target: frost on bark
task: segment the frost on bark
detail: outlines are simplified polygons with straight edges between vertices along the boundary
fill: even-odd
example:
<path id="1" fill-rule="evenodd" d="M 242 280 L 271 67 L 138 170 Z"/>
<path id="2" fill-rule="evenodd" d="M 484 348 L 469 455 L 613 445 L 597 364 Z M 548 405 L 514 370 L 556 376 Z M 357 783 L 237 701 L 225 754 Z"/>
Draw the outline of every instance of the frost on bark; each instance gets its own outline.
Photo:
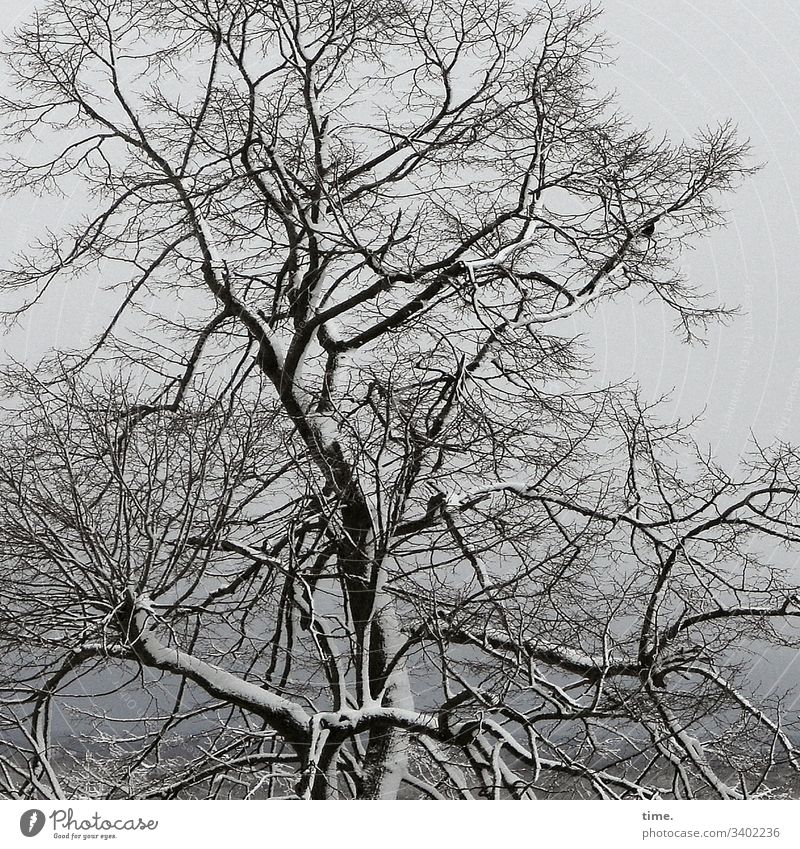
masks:
<path id="1" fill-rule="evenodd" d="M 5 368 L 0 469 L 0 794 L 10 797 L 315 798 L 739 797 L 790 794 L 798 764 L 794 728 L 777 692 L 766 698 L 747 674 L 749 652 L 794 647 L 797 592 L 773 546 L 797 543 L 797 456 L 793 446 L 755 447 L 736 479 L 694 446 L 683 423 L 661 423 L 630 386 L 602 387 L 577 336 L 614 300 L 659 301 L 689 341 L 726 313 L 681 276 L 681 250 L 720 221 L 724 196 L 749 169 L 746 147 L 726 125 L 673 144 L 636 129 L 591 82 L 596 67 L 608 59 L 594 10 L 576 4 L 392 0 L 53 0 L 42 3 L 6 41 L 4 190 L 70 196 L 70 207 L 0 274 L 6 314 L 45 336 L 40 304 L 91 279 L 103 288 L 104 329 L 85 350 L 54 352 L 36 368 Z"/>

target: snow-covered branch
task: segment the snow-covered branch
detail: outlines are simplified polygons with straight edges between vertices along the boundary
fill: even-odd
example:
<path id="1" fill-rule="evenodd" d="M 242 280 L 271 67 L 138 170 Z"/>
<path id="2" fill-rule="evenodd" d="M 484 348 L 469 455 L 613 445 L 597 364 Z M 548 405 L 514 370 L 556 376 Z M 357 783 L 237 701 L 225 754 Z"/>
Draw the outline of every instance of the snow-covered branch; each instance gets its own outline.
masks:
<path id="1" fill-rule="evenodd" d="M 259 684 L 252 683 L 160 640 L 155 634 L 155 623 L 151 601 L 145 596 L 138 596 L 129 590 L 127 602 L 130 608 L 130 644 L 138 658 L 146 665 L 190 679 L 212 696 L 257 714 L 275 728 L 288 735 L 290 739 L 297 741 L 303 739 L 307 731 L 310 715 L 296 703 L 266 689 Z"/>

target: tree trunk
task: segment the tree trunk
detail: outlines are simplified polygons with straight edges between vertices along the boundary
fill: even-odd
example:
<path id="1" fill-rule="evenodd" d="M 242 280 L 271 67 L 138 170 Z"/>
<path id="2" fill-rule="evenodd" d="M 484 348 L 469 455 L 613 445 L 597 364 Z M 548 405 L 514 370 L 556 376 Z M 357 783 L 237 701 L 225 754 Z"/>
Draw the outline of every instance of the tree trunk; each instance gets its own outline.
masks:
<path id="1" fill-rule="evenodd" d="M 384 690 L 382 701 L 384 706 L 408 709 L 414 709 L 414 701 L 407 667 L 403 658 L 395 664 L 387 677 L 386 672 L 388 665 L 393 663 L 404 642 L 392 600 L 381 594 L 381 608 L 373 620 L 371 653 L 380 671 L 372 680 L 376 690 Z M 408 769 L 411 739 L 408 730 L 391 726 L 377 727 L 370 732 L 364 764 L 364 777 L 361 798 L 370 799 L 396 799 L 403 779 Z"/>

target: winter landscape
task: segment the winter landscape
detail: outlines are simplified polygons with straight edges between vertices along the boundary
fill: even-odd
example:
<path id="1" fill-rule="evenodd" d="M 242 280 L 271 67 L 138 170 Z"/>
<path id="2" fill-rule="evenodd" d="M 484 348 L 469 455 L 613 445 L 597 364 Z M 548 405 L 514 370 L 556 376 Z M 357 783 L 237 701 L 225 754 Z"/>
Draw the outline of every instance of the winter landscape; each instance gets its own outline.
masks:
<path id="1" fill-rule="evenodd" d="M 9 244 L 3 246 L 0 303 L 7 330 L 0 389 L 0 799 L 783 799 L 800 795 L 798 680 L 791 667 L 800 641 L 800 437 L 792 413 L 798 353 L 774 341 L 773 301 L 792 314 L 795 280 L 776 271 L 781 298 L 748 241 L 765 243 L 752 229 L 730 230 L 742 197 L 782 160 L 710 105 L 681 133 L 631 109 L 619 73 L 625 2 L 602 8 L 564 0 L 42 0 L 4 25 L 0 182 Z M 693 358 L 690 380 L 645 363 L 655 349 Z M 664 68 L 682 97 L 679 62 L 668 51 L 639 63 Z M 797 222 L 784 220 L 765 250 L 781 254 L 780 238 L 796 241 Z M 708 245 L 718 245 L 735 271 L 714 276 Z M 713 100 L 713 83 L 692 77 L 693 88 Z M 753 410 L 776 409 L 770 427 Z"/>

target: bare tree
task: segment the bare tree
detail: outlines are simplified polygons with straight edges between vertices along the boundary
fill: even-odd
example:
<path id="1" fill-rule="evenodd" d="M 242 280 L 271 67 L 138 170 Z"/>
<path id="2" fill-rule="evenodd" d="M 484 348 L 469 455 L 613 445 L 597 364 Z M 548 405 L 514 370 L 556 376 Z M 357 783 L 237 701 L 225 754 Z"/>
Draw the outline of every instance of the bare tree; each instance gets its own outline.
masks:
<path id="1" fill-rule="evenodd" d="M 721 221 L 720 198 L 749 170 L 746 147 L 726 125 L 676 145 L 633 128 L 591 84 L 606 55 L 593 8 L 550 1 L 529 12 L 500 0 L 415 2 L 374 0 L 58 0 L 45 5 L 7 41 L 6 55 L 17 93 L 3 101 L 11 154 L 2 173 L 9 191 L 73 192 L 86 212 L 62 232 L 43 237 L 1 275 L 12 319 L 72 277 L 95 274 L 119 301 L 96 345 L 31 372 L 9 369 L 1 478 L 3 749 L 0 788 L 6 796 L 296 796 L 322 798 L 601 796 L 742 797 L 790 792 L 798 762 L 794 732 L 777 699 L 763 699 L 747 675 L 748 653 L 767 645 L 794 646 L 798 601 L 773 549 L 798 541 L 797 455 L 791 446 L 755 450 L 738 480 L 695 449 L 683 424 L 660 424 L 629 387 L 592 388 L 586 351 L 558 325 L 573 316 L 590 320 L 611 298 L 660 298 L 688 339 L 727 311 L 705 301 L 679 273 L 681 247 Z M 52 734 L 55 705 L 75 716 L 74 735 Z M 134 691 L 138 716 L 121 715 L 119 698 Z"/>

